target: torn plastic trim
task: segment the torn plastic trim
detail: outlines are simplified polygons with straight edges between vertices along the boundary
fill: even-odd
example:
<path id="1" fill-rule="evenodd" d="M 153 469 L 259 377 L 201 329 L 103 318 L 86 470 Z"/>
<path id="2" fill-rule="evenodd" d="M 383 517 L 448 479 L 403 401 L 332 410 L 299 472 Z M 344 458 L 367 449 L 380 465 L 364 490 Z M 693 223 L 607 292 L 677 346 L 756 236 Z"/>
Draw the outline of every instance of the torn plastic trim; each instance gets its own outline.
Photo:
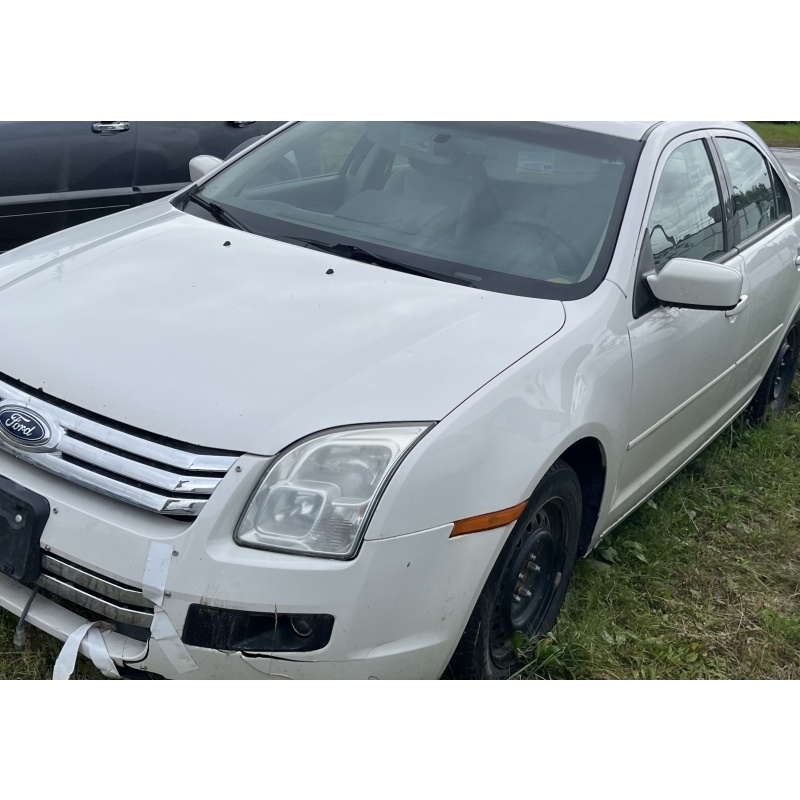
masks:
<path id="1" fill-rule="evenodd" d="M 32 602 L 25 620 L 30 624 L 63 642 L 77 629 L 88 622 L 85 618 L 43 596 L 40 592 Z M 135 663 L 144 660 L 148 653 L 148 643 L 136 640 L 114 631 L 107 631 L 104 636 L 109 654 L 117 662 Z M 0 574 L 0 606 L 20 618 L 33 590 L 7 576 Z M 85 656 L 90 657 L 88 646 L 82 643 L 79 651 Z"/>
<path id="2" fill-rule="evenodd" d="M 153 602 L 155 607 L 151 627 L 151 635 L 158 643 L 163 653 L 178 673 L 182 674 L 200 669 L 180 638 L 168 614 L 162 607 L 165 596 L 169 570 L 172 559 L 178 555 L 178 551 L 174 550 L 171 543 L 155 541 L 150 543 L 142 583 L 142 592 L 145 598 Z"/>

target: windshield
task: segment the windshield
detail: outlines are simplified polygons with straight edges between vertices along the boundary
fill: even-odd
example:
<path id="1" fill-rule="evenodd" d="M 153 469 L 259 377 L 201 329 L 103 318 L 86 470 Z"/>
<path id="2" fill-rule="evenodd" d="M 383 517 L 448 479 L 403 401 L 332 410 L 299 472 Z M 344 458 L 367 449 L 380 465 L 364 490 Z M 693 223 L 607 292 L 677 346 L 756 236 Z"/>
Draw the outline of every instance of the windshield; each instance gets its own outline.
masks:
<path id="1" fill-rule="evenodd" d="M 375 256 L 376 266 L 398 266 L 487 290 L 568 300 L 589 294 L 601 281 L 610 260 L 641 143 L 570 128 L 531 123 L 311 122 L 292 125 L 204 183 L 196 194 L 206 204 L 184 202 L 184 210 L 224 223 L 225 215 L 253 233 L 309 246 L 334 248 L 332 252 Z"/>

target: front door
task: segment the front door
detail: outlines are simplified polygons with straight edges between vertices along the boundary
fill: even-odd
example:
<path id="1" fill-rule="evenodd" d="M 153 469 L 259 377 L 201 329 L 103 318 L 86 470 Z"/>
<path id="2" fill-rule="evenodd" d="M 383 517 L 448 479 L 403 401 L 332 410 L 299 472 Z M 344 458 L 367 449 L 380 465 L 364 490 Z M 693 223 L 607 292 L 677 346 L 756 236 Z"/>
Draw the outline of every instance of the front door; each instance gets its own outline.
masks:
<path id="1" fill-rule="evenodd" d="M 626 449 L 615 497 L 615 511 L 621 517 L 689 459 L 732 418 L 738 408 L 730 390 L 734 366 L 742 351 L 747 311 L 746 304 L 732 312 L 660 306 L 651 295 L 643 301 L 640 293 L 628 326 L 632 352 L 633 380 Z M 741 270 L 742 260 L 731 247 L 729 219 L 722 198 L 720 175 L 713 164 L 709 141 L 684 136 L 671 143 L 662 154 L 648 208 L 642 243 L 645 258 L 640 259 L 640 270 L 648 263 L 657 271 L 674 257 L 719 261 Z M 638 294 L 643 291 L 643 277 L 638 275 Z"/>

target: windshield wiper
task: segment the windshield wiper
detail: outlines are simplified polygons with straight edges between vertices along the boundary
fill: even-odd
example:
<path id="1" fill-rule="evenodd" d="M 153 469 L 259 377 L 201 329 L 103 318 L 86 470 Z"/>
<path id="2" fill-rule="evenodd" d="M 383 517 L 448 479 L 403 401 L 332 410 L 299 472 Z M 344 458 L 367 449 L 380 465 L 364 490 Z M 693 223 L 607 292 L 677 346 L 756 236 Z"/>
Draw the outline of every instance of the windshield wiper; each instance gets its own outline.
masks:
<path id="1" fill-rule="evenodd" d="M 359 246 L 342 243 L 330 244 L 322 241 L 297 237 L 274 237 L 287 241 L 350 259 L 383 267 L 394 270 L 438 280 L 476 288 L 473 281 L 453 275 L 423 269 L 377 255 L 366 250 Z"/>
<path id="2" fill-rule="evenodd" d="M 187 201 L 193 201 L 209 212 L 220 222 L 230 227 L 249 232 L 253 232 L 235 217 L 225 210 L 215 202 L 207 200 L 199 195 L 196 190 L 188 192 L 185 196 Z"/>

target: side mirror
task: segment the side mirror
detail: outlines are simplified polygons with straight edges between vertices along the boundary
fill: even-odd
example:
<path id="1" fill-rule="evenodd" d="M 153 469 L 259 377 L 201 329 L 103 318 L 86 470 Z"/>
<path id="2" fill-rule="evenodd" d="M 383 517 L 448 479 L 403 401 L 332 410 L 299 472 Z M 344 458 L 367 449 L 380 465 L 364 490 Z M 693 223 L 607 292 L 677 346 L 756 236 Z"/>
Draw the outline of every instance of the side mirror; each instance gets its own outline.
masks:
<path id="1" fill-rule="evenodd" d="M 737 270 L 724 264 L 684 258 L 674 258 L 665 264 L 659 272 L 647 276 L 647 282 L 654 296 L 662 302 L 673 306 L 708 309 L 731 310 L 739 304 L 743 285 L 743 275 Z"/>
<path id="2" fill-rule="evenodd" d="M 189 163 L 189 169 L 190 181 L 194 182 L 203 177 L 223 163 L 222 160 L 216 157 L 207 155 L 198 155 L 191 159 Z"/>

